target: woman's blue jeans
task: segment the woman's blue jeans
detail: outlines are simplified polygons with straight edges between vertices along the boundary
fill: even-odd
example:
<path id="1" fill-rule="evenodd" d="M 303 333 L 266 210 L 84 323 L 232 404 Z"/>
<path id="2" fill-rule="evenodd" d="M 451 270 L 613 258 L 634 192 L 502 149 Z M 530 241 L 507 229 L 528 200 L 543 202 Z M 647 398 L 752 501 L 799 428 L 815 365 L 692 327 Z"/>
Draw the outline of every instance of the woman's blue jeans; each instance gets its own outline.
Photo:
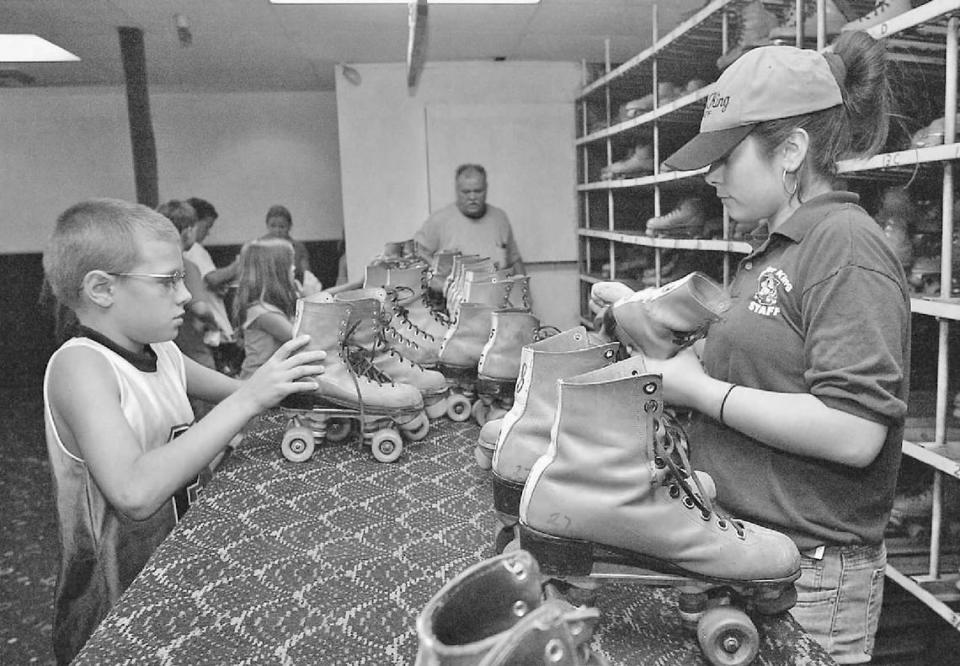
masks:
<path id="1" fill-rule="evenodd" d="M 797 604 L 790 612 L 808 634 L 820 643 L 838 663 L 866 663 L 871 659 L 881 609 L 885 576 L 886 552 L 884 544 L 863 546 L 828 546 L 823 549 L 821 558 L 816 550 L 802 553 L 800 578 L 796 583 L 798 595 Z"/>

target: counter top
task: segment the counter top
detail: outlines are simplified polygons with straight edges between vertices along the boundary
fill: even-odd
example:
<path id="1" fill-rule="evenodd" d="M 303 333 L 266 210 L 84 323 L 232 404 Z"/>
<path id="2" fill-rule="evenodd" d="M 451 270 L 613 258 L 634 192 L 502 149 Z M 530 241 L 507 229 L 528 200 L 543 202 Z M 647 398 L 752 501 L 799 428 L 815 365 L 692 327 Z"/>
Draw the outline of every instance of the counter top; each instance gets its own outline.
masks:
<path id="1" fill-rule="evenodd" d="M 273 412 L 264 417 L 217 472 L 197 502 L 155 554 L 78 656 L 77 664 L 155 663 L 160 664 L 412 664 L 417 651 L 415 617 L 438 588 L 469 566 L 492 555 L 497 522 L 493 512 L 490 476 L 474 462 L 473 450 L 479 429 L 475 424 L 437 421 L 425 441 L 407 444 L 398 462 L 379 463 L 353 439 L 335 445 L 321 444 L 308 462 L 290 463 L 280 453 L 283 419 Z M 674 589 L 610 583 L 599 591 L 596 604 L 602 614 L 592 645 L 613 664 L 705 664 L 694 637 L 681 627 Z M 833 662 L 788 614 L 759 620 L 761 650 L 757 664 L 824 664 Z"/>

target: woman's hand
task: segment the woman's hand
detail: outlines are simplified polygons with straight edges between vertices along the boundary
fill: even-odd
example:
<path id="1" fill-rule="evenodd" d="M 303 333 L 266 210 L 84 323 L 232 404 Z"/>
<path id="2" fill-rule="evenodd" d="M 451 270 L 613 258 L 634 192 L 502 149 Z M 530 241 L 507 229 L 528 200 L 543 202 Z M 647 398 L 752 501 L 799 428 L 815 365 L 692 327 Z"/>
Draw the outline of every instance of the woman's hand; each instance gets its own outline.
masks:
<path id="1" fill-rule="evenodd" d="M 654 359 L 643 354 L 637 350 L 629 349 L 631 355 L 643 355 L 648 372 L 663 375 L 663 394 L 664 402 L 670 405 L 702 409 L 701 404 L 707 376 L 695 351 L 692 347 L 683 350 L 670 359 Z"/>

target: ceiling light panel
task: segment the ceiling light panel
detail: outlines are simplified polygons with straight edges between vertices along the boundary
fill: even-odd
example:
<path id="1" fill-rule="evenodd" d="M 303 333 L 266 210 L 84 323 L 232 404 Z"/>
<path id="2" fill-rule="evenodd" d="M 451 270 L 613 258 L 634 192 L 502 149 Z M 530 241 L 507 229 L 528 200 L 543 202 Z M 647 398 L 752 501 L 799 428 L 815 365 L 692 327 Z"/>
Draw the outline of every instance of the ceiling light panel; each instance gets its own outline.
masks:
<path id="1" fill-rule="evenodd" d="M 315 4 L 338 5 L 386 4 L 408 4 L 408 0 L 269 0 L 273 4 Z M 538 4 L 541 0 L 427 0 L 429 4 L 460 4 L 464 5 L 479 4 Z"/>
<path id="2" fill-rule="evenodd" d="M 0 62 L 15 62 L 19 63 L 30 62 L 55 62 L 80 61 L 79 57 L 68 51 L 34 34 L 0 34 Z"/>

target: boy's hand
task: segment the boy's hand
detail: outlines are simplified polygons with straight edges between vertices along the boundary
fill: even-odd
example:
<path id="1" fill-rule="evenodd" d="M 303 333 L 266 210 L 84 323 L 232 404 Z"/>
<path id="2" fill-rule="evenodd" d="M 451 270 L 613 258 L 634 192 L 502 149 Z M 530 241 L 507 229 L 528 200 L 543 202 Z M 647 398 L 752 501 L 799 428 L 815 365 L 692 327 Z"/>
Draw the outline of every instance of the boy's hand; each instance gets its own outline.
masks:
<path id="1" fill-rule="evenodd" d="M 254 403 L 256 414 L 275 405 L 291 393 L 314 391 L 319 386 L 312 378 L 325 370 L 320 363 L 327 356 L 323 350 L 312 350 L 300 351 L 310 340 L 309 335 L 301 335 L 281 345 L 271 358 L 252 375 L 236 392 Z"/>

